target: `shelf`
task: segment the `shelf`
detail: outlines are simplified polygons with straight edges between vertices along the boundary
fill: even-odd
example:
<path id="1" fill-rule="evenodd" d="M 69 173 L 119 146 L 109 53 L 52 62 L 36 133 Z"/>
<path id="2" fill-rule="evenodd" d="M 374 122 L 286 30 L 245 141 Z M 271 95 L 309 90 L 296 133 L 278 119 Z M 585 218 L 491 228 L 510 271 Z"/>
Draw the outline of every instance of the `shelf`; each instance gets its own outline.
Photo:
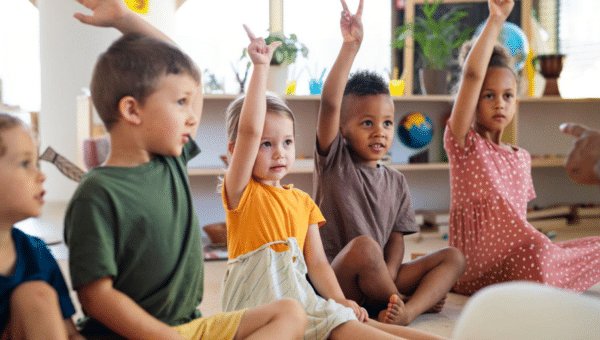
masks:
<path id="1" fill-rule="evenodd" d="M 449 170 L 449 163 L 424 163 L 416 164 L 390 164 L 389 167 L 402 172 L 413 171 L 436 170 Z M 532 168 L 555 167 L 562 167 L 565 161 L 565 157 L 549 157 L 547 158 L 538 158 L 532 159 Z M 222 168 L 189 168 L 188 173 L 190 177 L 199 176 L 220 175 L 224 175 L 226 169 Z M 314 166 L 312 165 L 303 164 L 301 165 L 295 165 L 290 174 L 312 174 Z"/>
<path id="2" fill-rule="evenodd" d="M 561 167 L 563 166 L 566 159 L 565 157 L 546 157 L 542 158 L 533 158 L 532 161 L 532 166 L 533 168 L 538 167 Z"/>

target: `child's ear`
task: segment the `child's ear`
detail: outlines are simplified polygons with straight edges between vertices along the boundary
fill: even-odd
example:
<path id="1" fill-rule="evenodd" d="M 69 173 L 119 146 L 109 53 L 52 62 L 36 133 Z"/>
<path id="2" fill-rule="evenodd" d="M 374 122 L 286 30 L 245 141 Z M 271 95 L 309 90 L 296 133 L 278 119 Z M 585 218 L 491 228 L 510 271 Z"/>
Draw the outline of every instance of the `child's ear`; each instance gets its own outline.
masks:
<path id="1" fill-rule="evenodd" d="M 126 121 L 134 125 L 138 125 L 141 124 L 140 105 L 136 99 L 131 96 L 125 96 L 119 101 L 118 105 L 118 109 L 121 117 Z"/>

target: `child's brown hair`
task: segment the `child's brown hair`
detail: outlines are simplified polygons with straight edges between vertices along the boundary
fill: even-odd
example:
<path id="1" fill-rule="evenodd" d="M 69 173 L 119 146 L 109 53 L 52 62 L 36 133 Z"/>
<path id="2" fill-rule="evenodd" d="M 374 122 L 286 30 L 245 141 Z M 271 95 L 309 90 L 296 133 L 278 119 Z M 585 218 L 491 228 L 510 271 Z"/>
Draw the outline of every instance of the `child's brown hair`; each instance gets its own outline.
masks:
<path id="1" fill-rule="evenodd" d="M 128 34 L 115 41 L 98 59 L 95 66 L 91 83 L 91 93 L 93 102 L 108 132 L 120 118 L 118 103 L 124 96 L 131 96 L 142 105 L 147 97 L 156 91 L 161 77 L 170 74 L 183 74 L 191 76 L 196 82 L 200 84 L 200 73 L 191 58 L 174 45 L 159 39 L 139 34 Z"/>
<path id="2" fill-rule="evenodd" d="M 487 67 L 502 67 L 511 71 L 515 78 L 517 85 L 517 93 L 520 93 L 521 83 L 517 70 L 515 68 L 515 63 L 508 50 L 508 49 L 499 42 L 496 42 Z M 458 60 L 461 71 L 463 69 L 468 55 L 476 41 L 476 37 L 463 43 L 459 51 Z M 454 88 L 454 93 L 456 93 L 460 86 L 460 81 Z"/>
<path id="3" fill-rule="evenodd" d="M 0 113 L 0 158 L 6 153 L 7 147 L 4 143 L 2 137 L 2 133 L 7 130 L 11 129 L 15 127 L 27 127 L 23 121 L 16 117 L 8 114 Z"/>

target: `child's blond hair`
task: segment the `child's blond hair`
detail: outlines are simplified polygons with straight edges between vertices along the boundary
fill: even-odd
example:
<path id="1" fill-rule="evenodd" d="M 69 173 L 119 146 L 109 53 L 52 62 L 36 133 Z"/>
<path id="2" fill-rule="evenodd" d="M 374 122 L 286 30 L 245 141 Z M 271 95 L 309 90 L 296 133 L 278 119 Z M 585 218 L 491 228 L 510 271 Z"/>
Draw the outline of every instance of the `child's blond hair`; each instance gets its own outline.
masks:
<path id="1" fill-rule="evenodd" d="M 226 130 L 229 143 L 235 143 L 237 138 L 239 122 L 242 108 L 245 99 L 245 95 L 242 95 L 234 100 L 228 107 L 226 110 Z M 294 124 L 294 135 L 295 133 L 295 119 L 291 110 L 281 97 L 271 92 L 266 92 L 267 112 L 277 113 L 283 116 L 290 118 Z"/>

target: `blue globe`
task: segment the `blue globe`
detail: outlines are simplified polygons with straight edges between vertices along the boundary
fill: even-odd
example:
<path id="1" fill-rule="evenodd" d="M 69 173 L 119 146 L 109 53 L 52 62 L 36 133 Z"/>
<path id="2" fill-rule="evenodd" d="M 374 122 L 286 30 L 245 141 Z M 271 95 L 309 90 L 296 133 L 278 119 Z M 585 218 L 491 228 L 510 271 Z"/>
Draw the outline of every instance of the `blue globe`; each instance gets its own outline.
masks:
<path id="1" fill-rule="evenodd" d="M 522 70 L 526 61 L 529 48 L 527 36 L 519 26 L 510 22 L 505 22 L 502 28 L 498 39 L 509 51 L 511 56 L 515 61 L 515 69 L 518 71 Z M 479 36 L 483 29 L 485 22 L 484 22 L 475 30 L 474 36 Z"/>
<path id="2" fill-rule="evenodd" d="M 433 137 L 434 130 L 434 126 L 430 118 L 420 113 L 416 112 L 405 115 L 400 121 L 397 128 L 397 134 L 400 142 L 408 148 L 417 149 L 424 147 L 430 143 Z"/>

